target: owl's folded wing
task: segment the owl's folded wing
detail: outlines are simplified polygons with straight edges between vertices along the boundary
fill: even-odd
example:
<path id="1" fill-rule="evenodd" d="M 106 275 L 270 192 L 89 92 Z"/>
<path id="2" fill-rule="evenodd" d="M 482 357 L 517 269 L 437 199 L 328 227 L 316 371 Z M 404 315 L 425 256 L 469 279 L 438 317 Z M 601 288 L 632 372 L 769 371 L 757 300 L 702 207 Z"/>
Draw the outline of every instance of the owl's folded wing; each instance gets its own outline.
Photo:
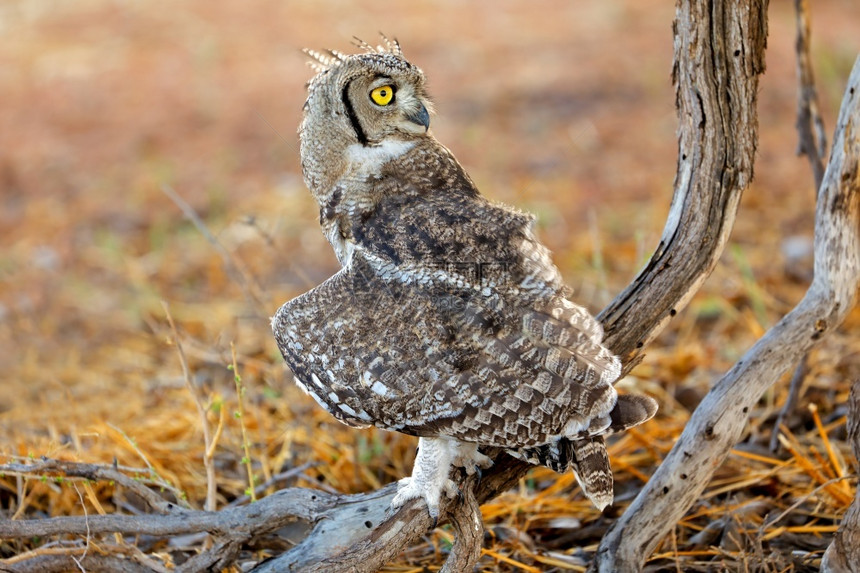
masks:
<path id="1" fill-rule="evenodd" d="M 593 323 L 578 318 L 585 311 L 561 298 L 525 308 L 506 301 L 498 292 L 404 274 L 403 269 L 380 267 L 358 250 L 351 264 L 322 285 L 283 306 L 272 322 L 279 347 L 301 386 L 338 419 L 352 425 L 372 425 L 421 436 L 443 436 L 484 445 L 517 448 L 544 444 L 563 436 L 597 435 L 609 427 L 616 394 L 612 384 L 620 372 L 619 360 L 600 345 Z"/>

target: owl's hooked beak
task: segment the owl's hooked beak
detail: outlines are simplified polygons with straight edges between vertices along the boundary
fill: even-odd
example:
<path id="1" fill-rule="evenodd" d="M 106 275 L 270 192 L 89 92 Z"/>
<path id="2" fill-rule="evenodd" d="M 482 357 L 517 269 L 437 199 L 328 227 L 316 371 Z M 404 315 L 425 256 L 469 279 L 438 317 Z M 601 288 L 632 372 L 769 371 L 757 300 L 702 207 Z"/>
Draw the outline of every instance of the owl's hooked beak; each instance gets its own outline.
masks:
<path id="1" fill-rule="evenodd" d="M 405 118 L 409 121 L 418 125 L 424 126 L 425 132 L 429 129 L 430 121 L 430 116 L 425 106 L 419 102 L 419 106 L 417 110 L 412 111 L 405 114 Z"/>

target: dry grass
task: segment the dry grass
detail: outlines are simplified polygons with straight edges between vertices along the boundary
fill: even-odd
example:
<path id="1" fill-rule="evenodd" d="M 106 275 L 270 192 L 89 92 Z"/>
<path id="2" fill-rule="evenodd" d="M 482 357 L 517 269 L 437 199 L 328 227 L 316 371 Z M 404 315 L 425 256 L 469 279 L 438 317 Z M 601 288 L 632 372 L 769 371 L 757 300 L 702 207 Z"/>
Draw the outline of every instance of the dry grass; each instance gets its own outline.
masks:
<path id="1" fill-rule="evenodd" d="M 586 7 L 565 2 L 471 4 L 416 2 L 407 9 L 380 1 L 345 7 L 335 2 L 144 2 L 121 4 L 92 0 L 61 7 L 33 0 L 17 0 L 0 7 L 0 336 L 4 367 L 0 391 L 0 462 L 41 456 L 135 467 L 139 476 L 175 489 L 192 506 L 203 507 L 207 496 L 206 454 L 218 479 L 214 502 L 220 508 L 250 492 L 247 462 L 263 496 L 286 483 L 352 492 L 375 488 L 409 473 L 416 442 L 398 434 L 352 430 L 335 422 L 291 384 L 266 323 L 280 303 L 329 277 L 337 263 L 317 228 L 314 204 L 300 181 L 295 131 L 308 75 L 299 47 L 346 47 L 353 34 L 371 39 L 379 29 L 400 38 L 409 57 L 426 69 L 439 111 L 433 130 L 463 160 L 485 194 L 539 213 L 542 235 L 580 299 L 597 310 L 633 276 L 658 238 L 669 203 L 675 148 L 670 71 L 672 7 L 663 1 L 598 3 Z M 812 262 L 784 254 L 786 238 L 811 239 L 813 200 L 809 167 L 794 153 L 793 19 L 787 2 L 772 5 L 768 71 L 761 90 L 761 143 L 756 182 L 745 196 L 730 247 L 714 275 L 623 384 L 648 392 L 662 404 L 658 418 L 610 443 L 618 487 L 616 507 L 603 516 L 586 502 L 572 478 L 536 468 L 516 489 L 482 507 L 488 535 L 480 568 L 487 571 L 582 571 L 614 513 L 622 511 L 669 449 L 706 388 L 802 296 Z M 765 450 L 787 384 L 771 389 L 750 415 L 749 431 L 698 501 L 648 562 L 654 570 L 812 571 L 852 496 L 854 481 L 843 416 L 849 385 L 860 373 L 857 310 L 842 329 L 814 353 L 802 410 L 788 420 L 778 455 Z M 134 499 L 112 484 L 0 477 L 0 510 L 5 517 L 23 518 L 134 510 Z M 813 6 L 813 50 L 829 130 L 857 44 L 860 7 L 848 0 L 830 0 Z M 437 570 L 452 539 L 443 527 L 386 570 L 399 572 Z M 216 238 L 208 241 L 161 189 L 166 184 L 176 190 Z M 0 558 L 47 550 L 40 540 L 0 542 Z M 140 547 L 165 564 L 176 558 L 168 548 L 140 542 Z M 284 482 L 272 478 L 309 461 L 311 466 Z M 179 340 L 189 365 L 187 382 L 174 343 Z M 211 431 L 208 453 L 196 398 Z M 173 333 L 160 301 L 167 301 L 178 332 Z"/>

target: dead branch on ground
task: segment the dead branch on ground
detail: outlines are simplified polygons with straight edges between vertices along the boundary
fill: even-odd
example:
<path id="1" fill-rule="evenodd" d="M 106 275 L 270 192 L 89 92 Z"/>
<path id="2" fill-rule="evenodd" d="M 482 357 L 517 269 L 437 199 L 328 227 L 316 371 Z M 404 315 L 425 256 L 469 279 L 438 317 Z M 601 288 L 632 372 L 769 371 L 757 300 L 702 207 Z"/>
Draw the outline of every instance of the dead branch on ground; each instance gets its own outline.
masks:
<path id="1" fill-rule="evenodd" d="M 49 460 L 31 464 L 8 464 L 0 466 L 0 474 L 76 477 L 84 479 L 116 481 L 142 497 L 158 514 L 128 515 L 96 515 L 27 520 L 0 520 L 0 539 L 11 539 L 64 535 L 91 536 L 107 533 L 154 536 L 167 538 L 198 533 L 208 533 L 214 540 L 213 546 L 172 570 L 183 573 L 220 569 L 233 563 L 242 547 L 298 520 L 313 523 L 323 522 L 328 511 L 344 502 L 342 497 L 314 490 L 295 488 L 282 490 L 256 503 L 214 511 L 200 511 L 187 509 L 165 501 L 150 490 L 119 470 L 95 465 Z M 130 546 L 117 545 L 105 556 L 92 551 L 82 557 L 83 546 L 62 552 L 34 553 L 33 559 L 19 560 L 14 558 L 0 562 L 0 571 L 16 573 L 30 571 L 49 572 L 76 569 L 75 558 L 89 571 L 157 571 L 153 564 L 129 563 L 124 553 L 131 552 Z M 373 493 L 349 497 L 348 503 L 361 507 L 363 502 L 376 499 Z"/>

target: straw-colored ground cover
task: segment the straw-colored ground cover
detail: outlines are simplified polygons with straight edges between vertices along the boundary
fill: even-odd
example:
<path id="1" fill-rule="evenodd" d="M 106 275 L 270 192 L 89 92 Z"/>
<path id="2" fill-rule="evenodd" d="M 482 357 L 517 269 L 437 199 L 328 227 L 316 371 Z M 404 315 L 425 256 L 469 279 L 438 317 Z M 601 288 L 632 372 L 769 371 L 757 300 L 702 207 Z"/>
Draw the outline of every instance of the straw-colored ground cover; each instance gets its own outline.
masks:
<path id="1" fill-rule="evenodd" d="M 486 196 L 538 213 L 541 234 L 580 300 L 597 311 L 632 278 L 658 240 L 669 205 L 676 148 L 670 69 L 672 6 L 665 2 L 557 2 L 445 3 L 321 2 L 113 2 L 90 0 L 64 5 L 28 0 L 12 0 L 0 13 L 0 464 L 50 458 L 133 467 L 129 474 L 203 508 L 207 489 L 203 432 L 195 398 L 203 407 L 215 444 L 210 450 L 219 508 L 243 498 L 253 484 L 272 483 L 259 496 L 289 484 L 359 493 L 409 474 L 416 440 L 401 435 L 343 427 L 294 387 L 271 337 L 267 319 L 282 302 L 321 282 L 336 270 L 336 261 L 318 228 L 316 207 L 301 181 L 295 132 L 309 76 L 300 47 L 348 49 L 353 34 L 372 40 L 379 29 L 400 39 L 406 54 L 426 71 L 439 113 L 432 128 L 464 163 Z M 810 279 L 814 195 L 808 163 L 795 155 L 793 13 L 788 2 L 772 2 L 767 63 L 760 99 L 761 136 L 756 180 L 744 197 L 730 245 L 711 278 L 621 385 L 649 393 L 661 403 L 656 419 L 609 442 L 617 483 L 616 506 L 602 516 L 583 498 L 572 476 L 536 468 L 519 486 L 482 507 L 487 533 L 480 568 L 487 571 L 582 571 L 613 516 L 622 511 L 671 446 L 706 389 L 763 333 L 799 300 Z M 813 353 L 801 405 L 781 431 L 779 452 L 768 450 L 774 419 L 786 397 L 788 376 L 751 410 L 748 432 L 697 502 L 648 563 L 659 570 L 817 570 L 817 562 L 854 494 L 853 463 L 845 437 L 845 404 L 850 383 L 860 377 L 860 314 L 855 310 L 844 326 Z M 0 476 L 0 519 L 135 511 L 140 502 L 113 483 Z M 860 8 L 852 1 L 829 0 L 813 6 L 813 56 L 828 132 L 832 131 L 842 86 L 859 47 Z M 386 570 L 433 571 L 442 563 L 453 533 L 441 527 Z M 35 552 L 84 551 L 83 540 L 0 540 L 0 557 L 10 564 Z M 161 539 L 121 539 L 168 566 L 184 558 L 183 550 Z M 214 240 L 189 221 L 161 186 L 168 185 L 189 204 Z M 188 359 L 189 379 L 184 377 L 175 340 Z M 248 551 L 249 562 L 267 553 Z"/>

